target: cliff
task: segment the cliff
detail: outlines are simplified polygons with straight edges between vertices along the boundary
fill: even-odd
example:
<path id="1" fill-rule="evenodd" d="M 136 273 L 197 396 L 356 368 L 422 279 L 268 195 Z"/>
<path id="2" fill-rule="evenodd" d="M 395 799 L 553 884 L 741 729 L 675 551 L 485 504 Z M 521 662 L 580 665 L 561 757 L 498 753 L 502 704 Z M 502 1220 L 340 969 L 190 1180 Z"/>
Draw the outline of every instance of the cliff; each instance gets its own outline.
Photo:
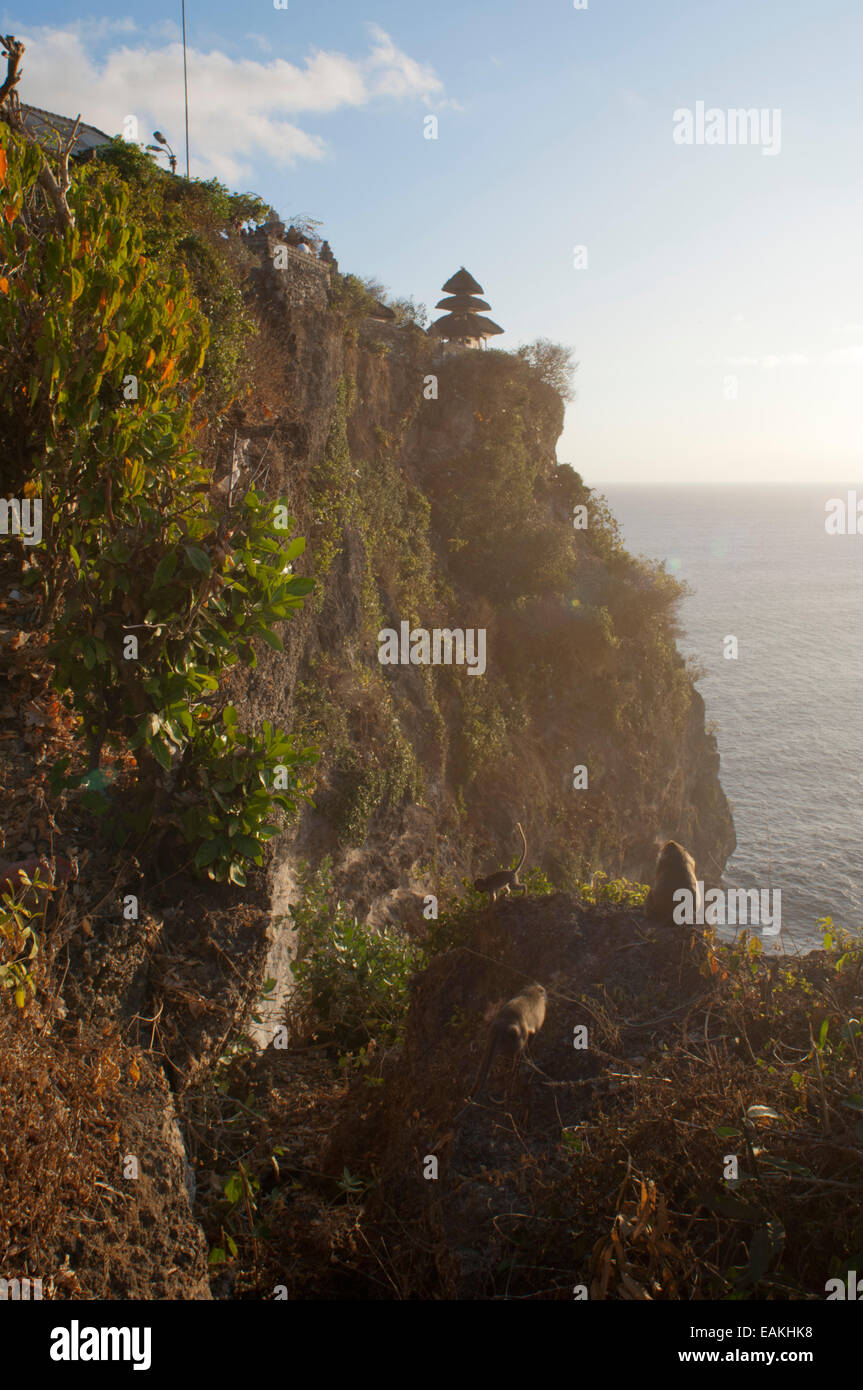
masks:
<path id="1" fill-rule="evenodd" d="M 267 458 L 269 488 L 288 495 L 321 589 L 300 620 L 285 631 L 286 654 L 264 652 L 257 671 L 239 677 L 233 694 L 255 716 L 299 726 L 324 749 L 314 798 L 291 845 L 280 845 L 276 857 L 334 855 L 337 884 L 363 915 L 383 916 L 408 893 L 430 892 L 510 856 L 516 819 L 527 829 L 531 860 L 563 888 L 599 868 L 643 881 L 651 873 L 656 837 L 672 835 L 687 844 L 710 878 L 717 878 L 734 846 L 733 824 L 719 783 L 716 741 L 704 728 L 704 706 L 674 647 L 674 585 L 624 551 L 607 508 L 554 453 L 563 420 L 562 401 L 531 367 L 507 353 L 469 351 L 442 357 L 419 329 L 360 319 L 350 324 L 336 306 L 326 315 L 270 293 L 259 275 L 252 395 L 231 425 Z M 457 667 L 378 664 L 379 632 L 407 621 L 414 628 L 486 629 L 487 665 L 482 677 Z M 587 767 L 587 788 L 572 789 L 576 764 Z M 573 528 L 573 509 L 586 507 L 587 529 Z"/>
<path id="2" fill-rule="evenodd" d="M 177 846 L 183 796 L 159 792 L 160 837 L 152 854 L 128 841 L 120 855 L 90 813 L 104 785 L 90 778 L 59 793 L 49 765 L 81 747 L 80 723 L 50 705 L 44 610 L 24 585 L 20 554 L 3 555 L 7 702 L 16 731 L 3 745 L 7 860 L 62 851 L 79 873 L 43 922 L 52 993 L 31 1015 L 62 1079 L 64 1102 L 49 1115 L 58 1146 L 70 1123 L 88 1136 L 58 1210 L 40 1228 L 29 1258 L 49 1260 L 65 1247 L 90 1181 L 115 1184 L 117 1157 L 134 1156 L 142 1179 L 103 1201 L 89 1245 L 74 1244 L 78 1280 L 56 1290 L 122 1296 L 161 1289 L 172 1296 L 206 1297 L 197 1171 L 216 1161 L 225 1071 L 248 1029 L 261 1046 L 270 1042 L 290 985 L 296 934 L 278 927 L 279 914 L 302 903 L 301 866 L 332 861 L 333 896 L 360 920 L 430 946 L 422 904 L 430 895 L 449 908 L 464 895 L 463 880 L 511 861 L 516 821 L 527 833 L 530 869 L 569 892 L 598 872 L 644 881 L 650 874 L 658 836 L 685 842 L 708 881 L 717 879 L 735 841 L 701 700 L 674 645 L 677 586 L 664 573 L 626 554 L 606 506 L 572 469 L 555 461 L 564 405 L 539 371 L 515 355 L 495 352 L 443 353 L 411 320 L 385 322 L 351 279 L 289 259 L 278 271 L 267 236 L 241 237 L 221 214 L 191 234 L 174 207 L 171 218 L 144 220 L 156 256 L 190 269 L 213 334 L 203 399 L 234 375 L 235 401 L 202 421 L 204 484 L 286 498 L 308 547 L 293 569 L 318 581 L 315 591 L 273 642 L 256 642 L 257 666 L 232 665 L 222 687 L 244 728 L 286 728 L 321 751 L 310 796 L 243 887 L 203 885 Z M 484 666 L 380 663 L 381 632 L 459 630 L 484 634 Z M 13 1052 L 2 1096 L 11 1120 L 31 1099 L 21 1080 L 37 1053 Z M 185 1253 L 167 1283 L 158 1277 L 165 1249 L 147 1233 L 167 1223 Z M 132 1258 L 108 1265 L 116 1231 L 135 1229 Z M 27 1249 L 14 1212 L 9 1240 Z M 130 891 L 141 904 L 138 917 L 122 908 Z M 473 945 L 494 943 L 480 920 Z M 127 758 L 111 776 L 130 776 Z M 9 950 L 21 950 L 11 925 Z"/>

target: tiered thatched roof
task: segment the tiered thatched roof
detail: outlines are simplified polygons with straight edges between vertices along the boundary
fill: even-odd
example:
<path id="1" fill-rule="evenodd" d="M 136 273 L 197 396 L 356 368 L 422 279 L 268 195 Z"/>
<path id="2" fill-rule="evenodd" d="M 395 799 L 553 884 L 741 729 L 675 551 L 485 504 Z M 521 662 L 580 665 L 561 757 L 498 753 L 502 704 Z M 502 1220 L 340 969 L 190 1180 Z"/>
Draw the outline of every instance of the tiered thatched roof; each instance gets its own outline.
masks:
<path id="1" fill-rule="evenodd" d="M 457 294 L 442 298 L 435 307 L 441 309 L 446 309 L 453 313 L 470 312 L 481 310 L 488 310 L 491 306 L 485 301 L 474 295 L 466 294 Z"/>
<path id="2" fill-rule="evenodd" d="M 431 335 L 451 341 L 481 341 L 490 336 L 501 334 L 505 331 L 496 323 L 478 312 L 491 306 L 479 297 L 484 289 L 463 266 L 441 288 L 451 297 L 440 300 L 436 307 L 450 311 L 431 325 L 429 331 Z"/>

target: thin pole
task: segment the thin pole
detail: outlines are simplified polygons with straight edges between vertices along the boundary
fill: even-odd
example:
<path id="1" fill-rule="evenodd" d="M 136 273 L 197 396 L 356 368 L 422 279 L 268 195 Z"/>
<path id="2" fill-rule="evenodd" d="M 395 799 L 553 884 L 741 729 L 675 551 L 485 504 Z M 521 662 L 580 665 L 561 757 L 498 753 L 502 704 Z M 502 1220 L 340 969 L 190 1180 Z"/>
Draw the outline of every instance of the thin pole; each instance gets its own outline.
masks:
<path id="1" fill-rule="evenodd" d="M 189 118 L 188 95 L 186 37 L 185 0 L 181 0 L 182 14 L 183 52 L 184 84 L 185 119 L 186 178 L 190 178 L 189 157 Z"/>

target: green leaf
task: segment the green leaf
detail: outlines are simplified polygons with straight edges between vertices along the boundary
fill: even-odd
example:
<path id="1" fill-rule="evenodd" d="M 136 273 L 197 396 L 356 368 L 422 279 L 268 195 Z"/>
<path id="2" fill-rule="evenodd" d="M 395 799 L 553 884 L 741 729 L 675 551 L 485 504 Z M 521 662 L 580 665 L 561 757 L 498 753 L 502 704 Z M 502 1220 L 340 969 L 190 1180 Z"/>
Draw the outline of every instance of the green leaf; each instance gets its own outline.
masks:
<path id="1" fill-rule="evenodd" d="M 156 760 L 166 770 L 170 770 L 172 761 L 170 751 L 166 743 L 159 739 L 150 739 L 147 744 Z"/>
<path id="2" fill-rule="evenodd" d="M 261 858 L 261 847 L 257 840 L 246 834 L 239 834 L 234 837 L 233 843 L 238 848 L 246 855 L 256 861 Z"/>
<path id="3" fill-rule="evenodd" d="M 226 1199 L 232 1204 L 236 1204 L 241 1198 L 243 1194 L 243 1186 L 240 1177 L 233 1173 L 225 1182 L 224 1187 L 224 1194 Z"/>
<path id="4" fill-rule="evenodd" d="M 208 575 L 212 574 L 212 565 L 209 557 L 204 550 L 199 547 L 192 545 L 188 545 L 184 547 L 187 557 L 194 568 L 203 574 Z"/>
<path id="5" fill-rule="evenodd" d="M 49 784 L 51 792 L 55 794 L 64 786 L 66 778 L 66 773 L 70 764 L 71 758 L 69 754 L 64 754 L 59 759 L 52 769 L 49 775 Z"/>
<path id="6" fill-rule="evenodd" d="M 221 852 L 222 846 L 221 840 L 216 839 L 205 842 L 198 850 L 195 857 L 195 863 L 196 867 L 202 868 L 213 862 Z"/>
<path id="7" fill-rule="evenodd" d="M 766 1228 L 761 1228 L 755 1234 L 751 1243 L 749 1264 L 745 1274 L 747 1282 L 758 1283 L 766 1272 L 772 1256 L 772 1245 Z"/>
<path id="8" fill-rule="evenodd" d="M 279 636 L 269 629 L 262 627 L 259 632 L 259 636 L 273 649 L 280 652 L 284 650 L 282 641 Z"/>
<path id="9" fill-rule="evenodd" d="M 151 587 L 154 590 L 168 583 L 173 576 L 177 566 L 178 556 L 176 551 L 171 551 L 164 555 L 157 565 Z"/>
<path id="10" fill-rule="evenodd" d="M 783 1172 L 800 1176 L 812 1177 L 811 1170 L 802 1165 L 793 1162 L 768 1155 L 765 1155 L 761 1161 Z"/>

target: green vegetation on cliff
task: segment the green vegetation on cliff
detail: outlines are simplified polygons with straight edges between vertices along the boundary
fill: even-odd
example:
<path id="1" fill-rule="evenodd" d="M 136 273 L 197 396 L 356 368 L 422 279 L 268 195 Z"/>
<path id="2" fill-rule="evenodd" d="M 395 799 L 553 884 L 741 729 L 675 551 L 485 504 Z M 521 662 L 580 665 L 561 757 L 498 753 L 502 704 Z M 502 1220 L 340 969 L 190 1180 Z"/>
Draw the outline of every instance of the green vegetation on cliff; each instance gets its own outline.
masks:
<path id="1" fill-rule="evenodd" d="M 339 736 L 322 742 L 329 748 L 319 805 L 351 844 L 362 844 L 371 826 L 393 808 L 392 786 L 406 785 L 388 760 L 403 758 L 404 740 L 357 738 L 373 703 L 399 721 L 424 778 L 446 786 L 451 819 L 467 837 L 492 805 L 503 830 L 531 803 L 533 821 L 542 827 L 545 866 L 558 884 L 572 886 L 599 864 L 619 872 L 650 858 L 650 840 L 665 823 L 687 838 L 699 833 L 682 785 L 668 774 L 691 757 L 690 741 L 702 737 L 690 676 L 675 650 L 675 613 L 682 586 L 659 567 L 629 556 L 606 505 L 571 468 L 553 459 L 564 407 L 542 359 L 489 351 L 430 360 L 427 340 L 390 330 L 392 351 L 376 366 L 353 347 L 329 410 L 325 453 L 312 470 L 307 507 L 318 574 L 326 575 L 329 610 L 361 593 L 362 622 L 353 621 L 350 643 L 304 674 L 304 687 L 318 724 L 345 688 L 363 691 L 355 712 L 339 708 L 341 729 L 355 725 L 350 753 Z M 487 633 L 488 669 L 480 681 L 458 666 L 380 667 L 377 634 L 404 621 L 412 628 L 483 628 Z M 360 779 L 381 789 L 380 800 L 364 799 L 364 815 L 340 810 L 358 768 L 375 763 Z M 590 766 L 591 787 L 579 796 L 569 785 L 575 765 Z M 672 802 L 644 784 L 654 766 L 657 785 L 671 790 Z M 422 388 L 431 373 L 436 389 L 427 397 Z"/>
<path id="2" fill-rule="evenodd" d="M 212 466 L 204 461 L 214 407 L 234 369 L 232 343 L 243 316 L 237 288 L 220 291 L 219 255 L 202 236 L 223 217 L 251 214 L 253 205 L 211 185 L 188 185 L 156 175 L 143 157 L 115 147 L 108 157 L 115 170 L 97 161 L 74 173 L 67 196 L 73 225 L 63 226 L 39 184 L 43 154 L 1 125 L 3 218 L 0 222 L 0 421 L 10 490 L 41 505 L 45 539 L 22 556 L 21 581 L 38 600 L 37 624 L 48 640 L 56 688 L 79 720 L 80 748 L 55 766 L 52 789 L 80 789 L 80 801 L 119 837 L 138 844 L 172 826 L 189 845 L 189 858 L 212 877 L 244 882 L 246 862 L 262 863 L 263 847 L 278 826 L 271 813 L 293 810 L 310 754 L 275 729 L 239 732 L 236 713 L 219 692 L 224 671 L 239 660 L 255 665 L 255 640 L 282 648 L 271 626 L 299 609 L 313 582 L 290 572 L 305 543 L 287 538 L 293 524 L 283 503 L 247 488 L 229 500 L 213 490 Z M 191 258 L 210 313 L 195 296 L 183 258 Z M 209 354 L 211 322 L 221 350 Z M 137 771 L 118 770 L 130 754 Z"/>

